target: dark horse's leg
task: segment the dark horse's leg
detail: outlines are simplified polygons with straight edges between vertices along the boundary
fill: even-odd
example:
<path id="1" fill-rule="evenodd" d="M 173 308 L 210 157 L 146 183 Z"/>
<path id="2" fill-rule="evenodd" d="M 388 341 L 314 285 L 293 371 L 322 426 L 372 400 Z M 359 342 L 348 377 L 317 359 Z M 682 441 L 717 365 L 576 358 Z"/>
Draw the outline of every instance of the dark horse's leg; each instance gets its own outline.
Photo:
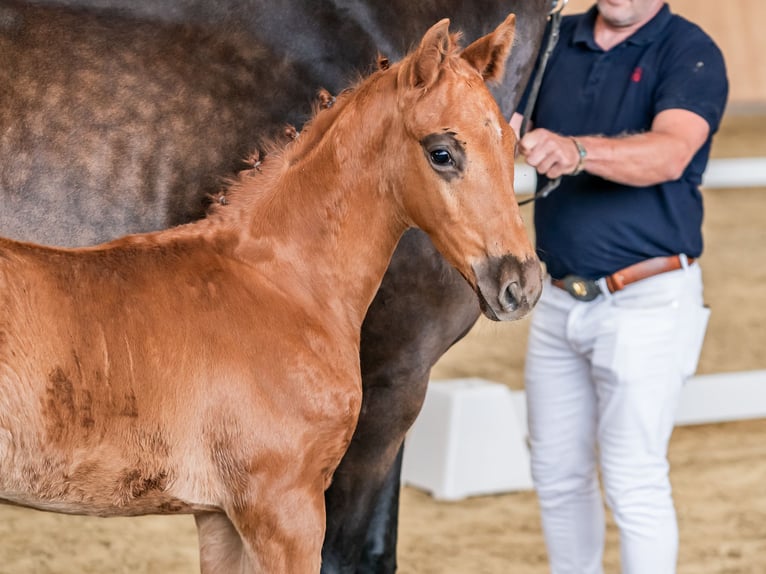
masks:
<path id="1" fill-rule="evenodd" d="M 322 573 L 394 572 L 396 568 L 396 528 L 398 513 L 399 467 L 393 463 L 398 459 L 405 434 L 414 421 L 422 406 L 432 366 L 452 344 L 465 335 L 478 318 L 480 312 L 475 295 L 465 280 L 448 265 L 421 231 L 411 230 L 404 235 L 395 253 L 388 271 L 363 325 L 361 355 L 364 395 L 359 423 L 348 451 L 336 472 L 326 496 L 328 522 L 323 555 Z M 365 541 L 371 519 L 375 526 Z"/>
<path id="2" fill-rule="evenodd" d="M 403 446 L 401 446 L 391 468 L 387 474 L 378 497 L 373 516 L 368 527 L 363 553 L 357 571 L 361 574 L 370 574 L 378 572 L 394 572 L 397 566 L 396 553 L 398 534 L 398 516 L 403 454 Z"/>

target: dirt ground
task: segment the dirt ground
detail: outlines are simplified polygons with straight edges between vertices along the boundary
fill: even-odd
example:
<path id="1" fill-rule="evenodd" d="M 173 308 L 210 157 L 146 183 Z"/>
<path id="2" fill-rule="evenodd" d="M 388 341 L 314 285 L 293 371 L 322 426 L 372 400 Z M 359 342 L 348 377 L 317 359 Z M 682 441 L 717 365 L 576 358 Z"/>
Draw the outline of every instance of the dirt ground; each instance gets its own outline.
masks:
<path id="1" fill-rule="evenodd" d="M 671 474 L 679 518 L 681 542 L 678 574 L 766 574 L 766 419 L 731 423 L 677 428 L 671 441 Z M 154 517 L 110 519 L 64 516 L 13 507 L 0 507 L 0 574 L 174 574 L 198 572 L 197 541 L 192 517 Z M 406 486 L 402 494 L 399 554 L 400 574 L 543 574 L 547 568 L 535 495 L 529 492 L 480 497 L 457 502 L 437 502 L 426 494 Z M 706 300 L 713 310 L 700 364 L 700 373 L 766 369 L 766 289 L 766 188 L 733 190 L 706 190 L 705 253 L 701 261 L 706 285 Z M 515 389 L 522 388 L 522 368 L 528 321 L 498 325 L 482 319 L 468 336 L 445 355 L 433 371 L 433 379 L 480 377 L 506 384 Z M 714 147 L 714 157 L 766 156 L 766 118 L 731 117 L 727 119 Z M 609 574 L 619 572 L 616 531 L 610 522 L 604 563 Z"/>

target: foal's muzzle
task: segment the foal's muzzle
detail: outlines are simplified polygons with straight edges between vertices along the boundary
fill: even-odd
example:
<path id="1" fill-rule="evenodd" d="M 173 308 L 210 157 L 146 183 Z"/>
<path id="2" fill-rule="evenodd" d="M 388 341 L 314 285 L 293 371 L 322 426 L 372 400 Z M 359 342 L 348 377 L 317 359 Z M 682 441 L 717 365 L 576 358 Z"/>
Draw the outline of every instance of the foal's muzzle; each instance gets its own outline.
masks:
<path id="1" fill-rule="evenodd" d="M 514 320 L 524 317 L 533 308 L 540 296 L 542 289 L 542 270 L 539 262 L 536 258 L 521 260 L 511 255 L 501 257 L 491 258 L 474 267 L 477 283 L 477 292 L 481 309 L 488 318 L 499 321 Z"/>

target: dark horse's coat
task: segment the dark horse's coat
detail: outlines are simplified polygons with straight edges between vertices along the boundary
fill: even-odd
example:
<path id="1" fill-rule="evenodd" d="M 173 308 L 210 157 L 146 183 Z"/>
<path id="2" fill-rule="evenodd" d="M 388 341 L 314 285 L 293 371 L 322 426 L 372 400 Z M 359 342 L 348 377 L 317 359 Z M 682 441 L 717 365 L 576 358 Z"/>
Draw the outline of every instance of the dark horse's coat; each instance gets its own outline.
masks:
<path id="1" fill-rule="evenodd" d="M 527 79 L 541 36 L 550 0 L 442 2 L 324 0 L 309 2 L 170 0 L 50 0 L 46 3 L 71 6 L 31 8 L 27 3 L 0 1 L 0 235 L 52 244 L 71 245 L 94 243 L 127 233 L 159 229 L 200 217 L 206 209 L 207 197 L 220 191 L 221 179 L 246 166 L 243 162 L 262 141 L 280 133 L 285 123 L 301 126 L 320 87 L 335 91 L 373 64 L 378 51 L 394 60 L 399 58 L 431 23 L 447 15 L 469 40 L 489 31 L 507 12 L 517 12 L 517 39 L 503 84 L 494 91 L 504 113 L 509 116 Z M 394 464 L 405 433 L 420 410 L 431 366 L 471 328 L 480 313 L 472 292 L 463 279 L 446 265 L 423 234 L 413 230 L 404 235 L 363 327 L 361 350 L 364 390 L 363 407 L 356 434 L 327 494 L 328 523 L 323 572 L 394 572 L 395 566 L 396 521 L 399 466 Z"/>

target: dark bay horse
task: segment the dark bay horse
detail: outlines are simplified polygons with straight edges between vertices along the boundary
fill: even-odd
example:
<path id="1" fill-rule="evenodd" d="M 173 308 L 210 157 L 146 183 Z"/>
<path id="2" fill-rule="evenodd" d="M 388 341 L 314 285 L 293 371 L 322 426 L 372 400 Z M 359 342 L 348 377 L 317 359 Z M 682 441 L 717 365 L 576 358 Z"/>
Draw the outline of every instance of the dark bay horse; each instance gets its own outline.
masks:
<path id="1" fill-rule="evenodd" d="M 57 248 L 0 238 L 0 500 L 51 511 L 102 516 L 193 513 L 199 530 L 201 572 L 297 574 L 320 571 L 326 521 L 324 494 L 353 435 L 362 402 L 359 344 L 362 323 L 402 233 L 411 225 L 421 228 L 473 289 L 487 317 L 509 321 L 528 314 L 541 292 L 541 267 L 526 233 L 513 192 L 514 134 L 484 82 L 500 80 L 513 41 L 514 15 L 510 15 L 492 32 L 460 51 L 444 19 L 429 29 L 416 49 L 400 62 L 377 71 L 316 116 L 297 140 L 240 176 L 227 192 L 227 201 L 202 220 L 163 231 L 132 235 L 93 247 Z"/>
<path id="2" fill-rule="evenodd" d="M 25 3 L 0 2 L 0 195 L 0 234 L 51 244 L 85 245 L 127 233 L 164 228 L 200 217 L 207 207 L 206 196 L 219 193 L 222 178 L 241 169 L 259 141 L 281 131 L 286 122 L 301 127 L 320 86 L 337 92 L 346 80 L 372 65 L 378 50 L 396 61 L 430 23 L 448 15 L 469 40 L 487 32 L 507 12 L 517 13 L 517 38 L 504 81 L 492 90 L 507 118 L 515 107 L 538 49 L 550 2 L 545 0 L 403 2 L 341 1 L 296 2 L 169 0 L 48 0 L 46 4 L 69 4 L 73 9 L 27 7 Z M 464 279 L 447 265 L 421 231 L 405 232 L 364 322 L 360 350 L 365 393 L 357 431 L 327 494 L 328 523 L 323 568 L 325 572 L 394 572 L 400 460 L 397 456 L 405 433 L 421 407 L 431 367 L 446 350 L 469 330 L 480 313 L 475 297 Z"/>

